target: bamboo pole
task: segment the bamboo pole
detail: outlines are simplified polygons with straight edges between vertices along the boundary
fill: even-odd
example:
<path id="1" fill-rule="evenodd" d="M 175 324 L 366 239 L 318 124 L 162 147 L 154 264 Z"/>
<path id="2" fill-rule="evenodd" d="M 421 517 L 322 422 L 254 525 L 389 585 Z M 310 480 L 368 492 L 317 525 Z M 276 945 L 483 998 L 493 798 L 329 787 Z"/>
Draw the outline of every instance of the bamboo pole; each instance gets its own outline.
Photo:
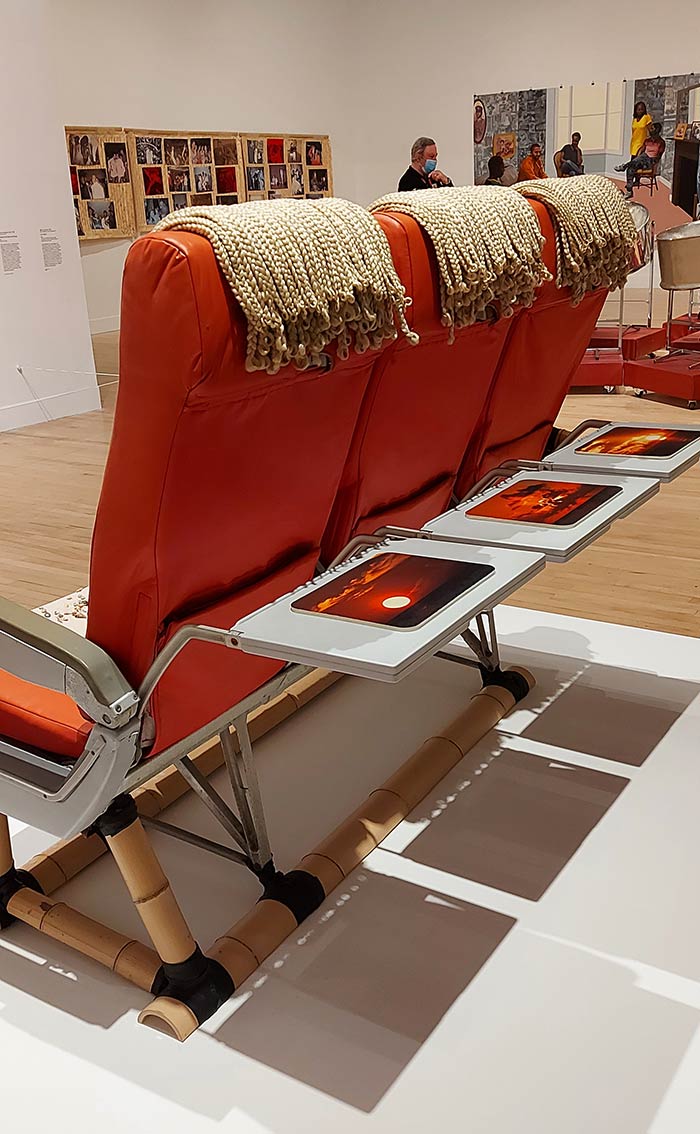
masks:
<path id="1" fill-rule="evenodd" d="M 117 835 L 107 836 L 107 843 L 150 938 L 163 962 L 174 964 L 185 962 L 195 952 L 196 944 L 141 822 L 138 818 Z"/>
<path id="2" fill-rule="evenodd" d="M 515 705 L 515 698 L 506 688 L 491 685 L 483 688 L 472 697 L 466 710 L 438 736 L 429 738 L 410 759 L 294 868 L 313 874 L 319 880 L 326 896 L 339 884 L 440 781 Z M 283 903 L 270 899 L 263 899 L 214 943 L 208 954 L 226 969 L 237 988 L 297 927 L 297 920 Z M 139 1015 L 139 1022 L 159 1029 L 182 1042 L 197 1028 L 196 1020 L 185 1021 L 176 1002 L 159 996 Z M 516 671 L 526 678 L 530 689 L 534 686 L 534 677 L 519 667 Z"/>
<path id="3" fill-rule="evenodd" d="M 55 940 L 72 948 L 96 961 L 143 990 L 149 993 L 162 962 L 156 953 L 145 945 L 97 922 L 63 903 L 24 887 L 9 900 L 8 909 L 12 916 Z"/>

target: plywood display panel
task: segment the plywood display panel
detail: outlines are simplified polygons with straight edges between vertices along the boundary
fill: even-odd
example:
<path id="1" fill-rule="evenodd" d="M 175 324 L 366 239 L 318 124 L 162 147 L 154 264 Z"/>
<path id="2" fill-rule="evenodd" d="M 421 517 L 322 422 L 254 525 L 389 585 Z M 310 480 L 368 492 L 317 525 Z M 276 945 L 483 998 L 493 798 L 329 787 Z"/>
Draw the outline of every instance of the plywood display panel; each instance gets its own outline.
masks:
<path id="1" fill-rule="evenodd" d="M 85 126 L 65 128 L 77 230 L 80 240 L 127 238 L 133 236 L 135 231 L 134 207 L 131 180 L 131 164 L 128 157 L 126 133 L 123 128 Z"/>
<path id="2" fill-rule="evenodd" d="M 330 140 L 327 135 L 280 134 L 243 134 L 241 140 L 248 200 L 260 200 L 287 197 L 308 198 L 333 196 L 332 158 Z"/>
<path id="3" fill-rule="evenodd" d="M 169 213 L 194 205 L 235 204 L 246 199 L 240 137 L 237 133 L 136 130 L 130 129 L 126 131 L 130 162 L 137 231 L 146 233 Z"/>

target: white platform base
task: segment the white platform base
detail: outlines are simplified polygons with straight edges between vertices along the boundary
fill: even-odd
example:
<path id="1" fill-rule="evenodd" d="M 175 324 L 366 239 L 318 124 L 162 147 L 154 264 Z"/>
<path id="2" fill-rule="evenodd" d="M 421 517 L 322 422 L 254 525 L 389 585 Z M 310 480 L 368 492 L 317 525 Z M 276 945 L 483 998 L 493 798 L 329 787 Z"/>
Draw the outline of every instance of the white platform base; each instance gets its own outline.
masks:
<path id="1" fill-rule="evenodd" d="M 483 1134 L 692 1134 L 700 1113 L 700 748 L 700 641 L 502 607 L 497 613 L 504 659 L 530 666 L 540 682 L 523 707 L 504 721 L 275 955 L 204 1028 L 182 1047 L 135 1024 L 144 997 L 72 952 L 17 925 L 0 939 L 0 1053 L 3 1129 L 74 1134 L 100 1126 L 102 1134 L 233 1132 L 245 1134 L 456 1131 Z M 401 762 L 434 727 L 455 715 L 476 679 L 465 669 L 437 660 L 396 687 L 349 678 L 259 745 L 259 771 L 280 867 L 288 867 Z M 253 903 L 257 885 L 219 860 L 158 837 L 156 843 L 184 909 L 204 946 Z M 67 901 L 138 935 L 134 912 L 117 887 L 104 887 L 110 864 L 102 860 L 66 889 Z M 196 800 L 187 799 L 169 811 L 167 819 L 219 837 Z M 25 828 L 15 839 L 22 860 L 50 840 Z"/>

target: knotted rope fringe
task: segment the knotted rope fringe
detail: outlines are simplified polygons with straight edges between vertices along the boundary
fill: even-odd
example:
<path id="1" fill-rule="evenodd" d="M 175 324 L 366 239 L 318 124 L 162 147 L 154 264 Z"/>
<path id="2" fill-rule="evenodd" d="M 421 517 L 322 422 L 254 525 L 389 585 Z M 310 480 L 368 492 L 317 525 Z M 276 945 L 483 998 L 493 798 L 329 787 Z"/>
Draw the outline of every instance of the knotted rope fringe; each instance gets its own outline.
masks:
<path id="1" fill-rule="evenodd" d="M 409 215 L 418 222 L 432 242 L 439 267 L 443 324 L 451 328 L 450 342 L 454 337 L 454 328 L 468 326 L 486 318 L 488 305 L 497 303 L 502 316 L 511 316 L 514 305 L 531 306 L 538 286 L 551 277 L 542 260 L 543 238 L 534 212 L 518 194 L 505 187 L 480 186 L 447 188 L 431 191 L 394 193 L 381 198 L 369 207 L 372 212 L 388 210 Z"/>
<path id="2" fill-rule="evenodd" d="M 339 358 L 346 359 L 352 346 L 357 353 L 379 348 L 385 340 L 397 338 L 397 326 L 415 344 L 419 337 L 409 330 L 405 317 L 406 295 L 393 263 L 387 238 L 374 218 L 362 207 L 334 197 L 318 201 L 285 199 L 228 206 L 190 207 L 167 216 L 153 231 L 182 230 L 197 232 L 210 241 L 218 262 L 247 320 L 246 368 L 250 371 L 264 370 L 273 375 L 290 362 L 301 368 L 321 364 L 324 349 L 336 341 Z"/>
<path id="3" fill-rule="evenodd" d="M 587 292 L 603 287 L 613 290 L 624 285 L 630 270 L 630 254 L 637 237 L 636 228 L 629 209 L 620 193 L 611 180 L 601 175 L 586 175 L 568 178 L 530 181 L 513 186 L 517 193 L 543 202 L 552 213 L 556 237 L 557 263 L 556 283 L 558 287 L 571 287 L 573 305 L 579 304 Z"/>

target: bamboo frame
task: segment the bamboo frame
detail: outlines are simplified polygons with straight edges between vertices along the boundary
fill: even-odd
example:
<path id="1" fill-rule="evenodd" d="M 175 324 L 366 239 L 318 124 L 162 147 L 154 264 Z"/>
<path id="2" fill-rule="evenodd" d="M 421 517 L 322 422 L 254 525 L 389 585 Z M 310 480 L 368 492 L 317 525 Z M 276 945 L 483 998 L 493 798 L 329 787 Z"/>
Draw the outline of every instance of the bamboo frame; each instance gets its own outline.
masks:
<path id="1" fill-rule="evenodd" d="M 151 231 L 156 220 L 149 224 L 146 214 L 146 203 L 149 199 L 167 202 L 167 212 L 175 211 L 175 198 L 179 198 L 178 207 L 223 203 L 234 204 L 247 199 L 243 166 L 240 134 L 236 132 L 216 131 L 203 131 L 141 130 L 127 129 L 126 134 L 131 167 L 134 172 L 132 183 L 137 231 L 142 234 Z M 154 194 L 145 193 L 144 171 L 146 167 L 160 170 L 162 192 Z M 219 170 L 235 168 L 236 191 L 226 190 L 222 193 L 218 183 Z M 196 188 L 195 170 L 209 168 L 212 188 L 205 190 Z M 217 143 L 233 146 L 236 160 L 216 161 Z M 209 161 L 195 161 L 193 144 L 202 140 L 209 152 Z M 151 140 L 154 160 L 150 162 L 139 160 L 145 147 L 138 145 L 140 139 Z M 183 177 L 186 188 L 172 188 L 171 175 Z M 168 161 L 168 146 L 170 142 L 172 161 Z M 184 143 L 177 151 L 175 145 L 178 141 Z"/>
<path id="2" fill-rule="evenodd" d="M 157 951 L 89 918 L 49 895 L 102 855 L 107 849 L 97 836 L 79 836 L 57 844 L 25 865 L 46 891 L 43 895 L 23 887 L 8 901 L 8 910 L 15 918 L 86 955 L 143 990 L 150 992 L 162 963 L 180 963 L 192 954 L 196 945 L 139 819 L 106 841 Z M 466 710 L 439 735 L 429 738 L 414 755 L 339 826 L 301 860 L 296 869 L 312 874 L 320 883 L 326 896 L 343 880 L 515 704 L 515 696 L 501 686 L 488 685 L 473 696 Z M 252 910 L 215 941 L 207 956 L 221 964 L 237 987 L 295 930 L 298 922 L 285 904 L 265 897 Z M 251 737 L 258 739 L 332 685 L 340 675 L 317 670 L 250 716 Z M 139 1014 L 139 1021 L 184 1042 L 200 1025 L 188 1006 L 170 997 L 158 996 Z M 168 768 L 133 793 L 140 813 L 154 817 L 187 792 L 188 786 L 176 768 Z M 203 775 L 210 775 L 225 762 L 218 740 L 193 753 L 191 758 Z M 13 860 L 6 817 L 0 816 L 0 863 Z M 525 677 L 531 689 L 535 681 L 526 670 L 515 670 Z"/>
<path id="3" fill-rule="evenodd" d="M 407 762 L 294 868 L 313 874 L 320 882 L 327 897 L 467 753 L 488 732 L 515 706 L 515 698 L 505 687 L 487 686 L 474 695 L 465 711 L 439 736 L 429 738 Z M 287 906 L 275 900 L 264 898 L 215 942 L 207 954 L 224 967 L 237 988 L 299 925 Z M 198 1028 L 197 1021 L 191 1013 L 184 1015 L 178 1003 L 166 997 L 157 998 L 139 1014 L 139 1022 L 158 1029 L 183 1043 Z M 528 671 L 519 668 L 514 671 L 524 676 L 531 690 L 535 680 Z"/>
<path id="4" fill-rule="evenodd" d="M 332 150 L 329 136 L 322 134 L 302 134 L 266 133 L 258 134 L 248 133 L 241 135 L 242 157 L 245 175 L 247 198 L 251 200 L 265 200 L 272 196 L 302 198 L 312 196 L 333 196 Z M 326 174 L 326 189 L 321 191 L 312 187 L 311 177 L 314 170 Z M 249 178 L 249 170 L 263 169 L 263 189 L 253 188 Z M 279 170 L 284 165 L 286 186 L 271 186 L 271 170 Z M 311 164 L 306 158 L 310 155 L 306 145 L 321 147 L 321 164 Z M 301 167 L 302 186 L 300 192 L 294 192 L 291 169 Z M 282 162 L 270 161 L 270 157 L 277 156 L 272 149 L 275 143 L 281 143 Z M 255 146 L 259 146 L 258 155 L 254 151 Z M 261 161 L 253 159 L 261 155 Z"/>
<path id="5" fill-rule="evenodd" d="M 123 127 L 91 127 L 66 127 L 65 132 L 77 224 L 79 218 L 78 235 L 80 241 L 115 239 L 129 239 L 135 235 L 134 203 L 131 180 L 132 170 L 131 163 L 127 160 L 127 173 L 129 181 L 119 182 L 109 181 L 109 165 L 104 145 L 112 143 L 122 146 L 126 157 L 127 145 L 126 133 Z M 90 200 L 82 197 L 83 183 L 87 184 L 90 173 L 97 173 L 105 171 L 108 194 L 106 201 L 114 204 L 116 228 L 93 228 L 90 213 Z M 99 160 L 97 165 L 74 160 L 81 156 L 87 156 L 87 149 L 92 153 L 96 149 Z M 81 155 L 79 143 L 80 138 L 94 139 L 88 144 L 85 155 Z"/>

